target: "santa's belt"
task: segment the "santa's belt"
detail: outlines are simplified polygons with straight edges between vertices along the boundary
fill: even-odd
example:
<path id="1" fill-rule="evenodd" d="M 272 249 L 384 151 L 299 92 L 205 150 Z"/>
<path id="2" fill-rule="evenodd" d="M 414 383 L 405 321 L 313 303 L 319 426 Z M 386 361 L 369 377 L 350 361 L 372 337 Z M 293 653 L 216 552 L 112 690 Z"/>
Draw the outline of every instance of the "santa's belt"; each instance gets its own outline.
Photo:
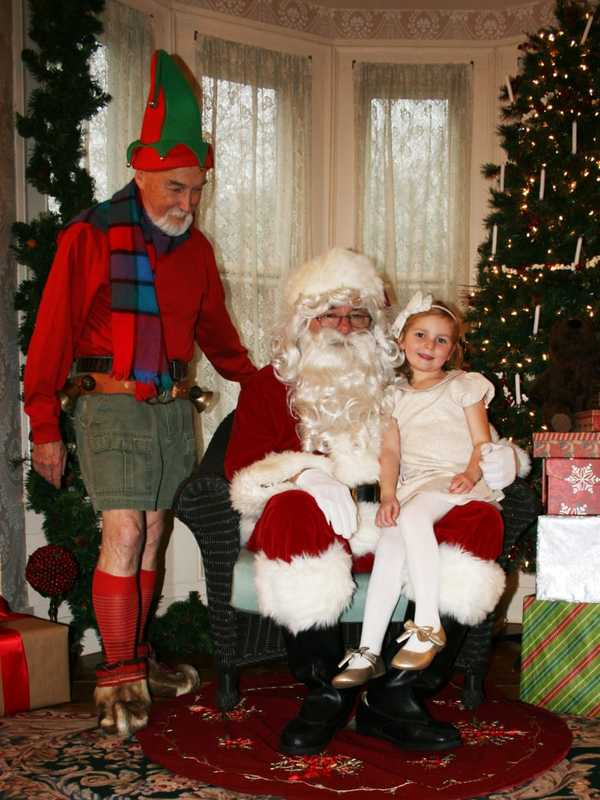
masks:
<path id="1" fill-rule="evenodd" d="M 380 501 L 380 488 L 378 483 L 374 483 L 372 484 L 362 484 L 352 488 L 350 490 L 351 495 L 355 502 L 370 502 L 375 503 Z"/>
<path id="2" fill-rule="evenodd" d="M 76 359 L 74 366 L 74 372 L 79 373 L 101 373 L 110 374 L 112 370 L 112 366 L 113 360 L 111 356 L 86 356 Z M 179 382 L 185 380 L 188 370 L 188 366 L 187 362 L 180 360 L 172 360 L 168 362 L 170 376 L 174 382 Z"/>

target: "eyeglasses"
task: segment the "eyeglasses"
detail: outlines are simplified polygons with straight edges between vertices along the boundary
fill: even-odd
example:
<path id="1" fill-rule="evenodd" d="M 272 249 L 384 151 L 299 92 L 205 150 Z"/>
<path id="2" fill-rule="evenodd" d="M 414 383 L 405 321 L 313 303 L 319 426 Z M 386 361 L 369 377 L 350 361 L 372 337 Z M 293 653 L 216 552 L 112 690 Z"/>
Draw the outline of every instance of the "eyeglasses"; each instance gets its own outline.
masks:
<path id="1" fill-rule="evenodd" d="M 357 311 L 349 314 L 340 315 L 330 312 L 317 317 L 316 319 L 320 322 L 323 327 L 334 328 L 338 328 L 341 324 L 342 320 L 347 320 L 350 326 L 354 330 L 364 330 L 370 327 L 372 320 L 371 316 L 367 313 Z"/>

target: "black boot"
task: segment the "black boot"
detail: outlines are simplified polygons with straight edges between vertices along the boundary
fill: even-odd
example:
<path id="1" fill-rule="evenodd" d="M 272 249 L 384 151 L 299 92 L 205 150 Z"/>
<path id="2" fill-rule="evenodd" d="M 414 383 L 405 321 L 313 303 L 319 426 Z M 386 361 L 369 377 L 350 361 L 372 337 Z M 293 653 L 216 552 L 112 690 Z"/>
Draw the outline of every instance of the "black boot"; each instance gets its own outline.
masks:
<path id="1" fill-rule="evenodd" d="M 359 733 L 387 740 L 399 747 L 408 750 L 439 751 L 460 746 L 461 740 L 457 729 L 451 724 L 434 720 L 420 701 L 412 688 L 417 674 L 413 671 L 400 671 L 392 670 L 384 676 L 372 682 L 358 706 L 356 716 L 356 728 Z"/>
<path id="2" fill-rule="evenodd" d="M 343 656 L 343 645 L 339 625 L 328 628 L 314 628 L 301 632 L 297 636 L 287 633 L 285 638 L 290 669 L 296 678 L 306 684 L 310 690 L 303 702 L 298 715 L 287 724 L 281 734 L 279 748 L 281 752 L 292 755 L 310 755 L 319 753 L 325 748 L 337 731 L 346 725 L 352 712 L 359 687 L 345 690 L 337 690 L 329 682 L 338 669 L 337 665 Z"/>
<path id="3" fill-rule="evenodd" d="M 424 670 L 418 673 L 413 688 L 417 691 L 427 694 L 434 694 L 441 690 L 452 678 L 455 663 L 469 628 L 467 625 L 462 624 L 450 617 L 441 617 L 441 623 L 446 635 L 446 645 L 435 657 L 429 666 Z"/>

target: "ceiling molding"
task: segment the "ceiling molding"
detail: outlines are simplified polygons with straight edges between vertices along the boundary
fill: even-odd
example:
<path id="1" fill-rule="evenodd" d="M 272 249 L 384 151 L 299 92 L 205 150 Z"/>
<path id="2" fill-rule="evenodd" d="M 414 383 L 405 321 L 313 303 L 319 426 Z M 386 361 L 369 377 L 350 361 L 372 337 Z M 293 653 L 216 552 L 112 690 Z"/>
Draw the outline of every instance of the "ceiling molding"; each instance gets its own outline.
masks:
<path id="1" fill-rule="evenodd" d="M 433 41 L 464 40 L 490 41 L 506 39 L 524 34 L 554 23 L 554 0 L 549 0 L 507 5 L 501 0 L 488 0 L 489 8 L 458 8 L 469 4 L 470 0 L 432 0 L 427 4 L 445 7 L 411 8 L 381 8 L 386 4 L 398 5 L 398 0 L 364 0 L 361 7 L 348 7 L 348 2 L 360 2 L 360 0 L 324 0 L 320 3 L 303 0 L 182 0 L 178 0 L 181 4 L 268 24 L 332 40 L 399 40 Z M 346 4 L 343 8 L 335 7 L 338 2 Z M 448 8 L 450 4 L 458 7 Z"/>

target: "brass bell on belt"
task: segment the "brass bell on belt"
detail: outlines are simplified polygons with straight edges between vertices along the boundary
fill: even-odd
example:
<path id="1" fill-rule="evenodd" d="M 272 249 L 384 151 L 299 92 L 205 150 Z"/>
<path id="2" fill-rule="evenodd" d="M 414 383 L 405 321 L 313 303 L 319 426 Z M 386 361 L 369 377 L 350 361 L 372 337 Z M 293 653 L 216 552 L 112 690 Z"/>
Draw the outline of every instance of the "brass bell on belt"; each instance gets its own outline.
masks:
<path id="1" fill-rule="evenodd" d="M 213 406 L 216 399 L 215 392 L 208 390 L 194 384 L 189 390 L 188 396 L 190 401 L 199 414 Z"/>
<path id="2" fill-rule="evenodd" d="M 81 393 L 81 388 L 82 387 L 68 380 L 58 394 L 62 411 L 66 413 L 73 413 L 77 399 Z"/>

